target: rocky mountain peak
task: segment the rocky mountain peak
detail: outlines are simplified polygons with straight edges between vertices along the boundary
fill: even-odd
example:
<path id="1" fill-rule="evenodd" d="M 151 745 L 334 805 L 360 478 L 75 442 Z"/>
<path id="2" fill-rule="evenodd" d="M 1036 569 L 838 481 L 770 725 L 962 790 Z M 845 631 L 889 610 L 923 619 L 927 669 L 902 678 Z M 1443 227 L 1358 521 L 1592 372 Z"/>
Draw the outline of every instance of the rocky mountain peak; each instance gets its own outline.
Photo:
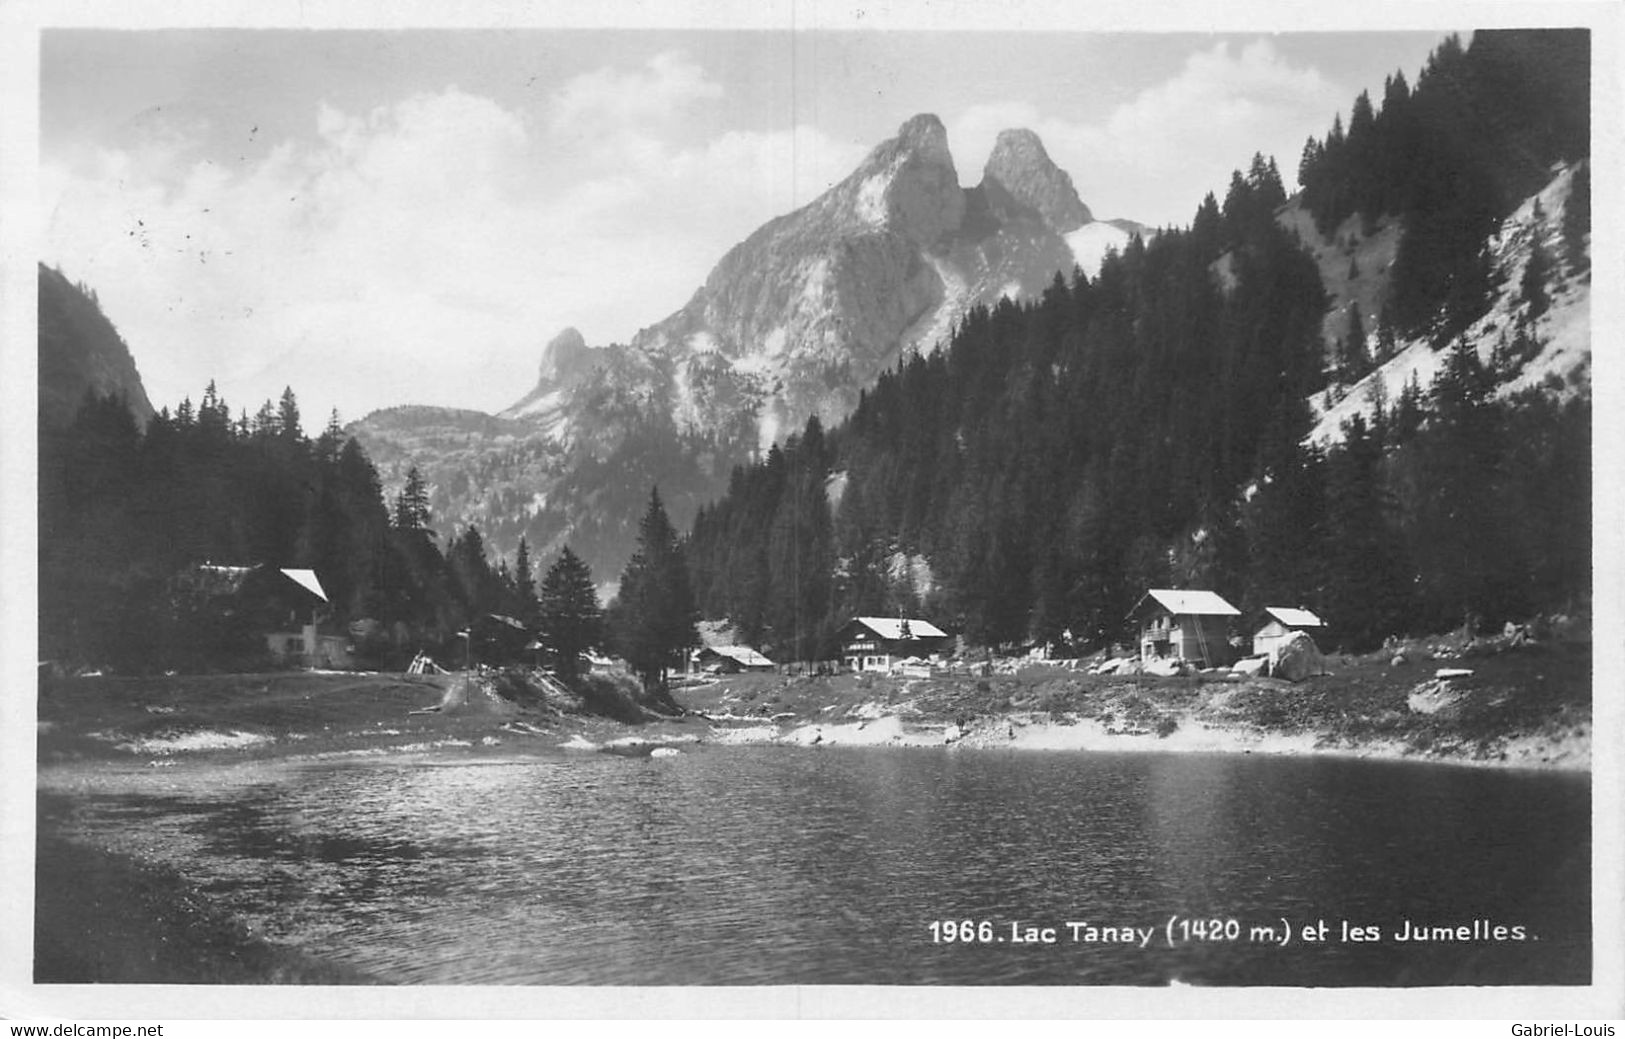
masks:
<path id="1" fill-rule="evenodd" d="M 930 113 L 921 113 L 910 118 L 901 125 L 895 139 L 898 144 L 923 157 L 946 163 L 951 166 L 952 160 L 948 147 L 946 129 L 938 116 Z"/>
<path id="2" fill-rule="evenodd" d="M 575 371 L 591 352 L 581 333 L 575 327 L 566 327 L 544 346 L 539 369 L 539 379 L 545 382 L 555 382 L 566 378 Z"/>
<path id="3" fill-rule="evenodd" d="M 574 328 L 561 331 L 542 352 L 538 384 L 499 416 L 501 429 L 486 436 L 505 462 L 489 469 L 491 484 L 462 491 L 439 512 L 449 526 L 477 522 L 497 551 L 511 552 L 523 532 L 534 551 L 554 551 L 565 539 L 601 573 L 616 573 L 630 552 L 648 485 L 657 482 L 679 527 L 700 504 L 724 492 L 732 469 L 802 428 L 812 414 L 830 426 L 853 412 L 864 388 L 911 350 L 936 350 L 972 307 L 1037 295 L 1081 260 L 1062 230 L 1088 221 L 1088 211 L 1031 133 L 1006 134 L 983 188 L 962 189 L 942 120 L 927 112 L 908 119 L 843 179 L 801 207 L 765 223 L 725 253 L 683 308 L 639 330 L 629 343 L 589 346 Z M 468 484 L 470 464 L 446 462 L 423 470 L 431 482 Z M 377 438 L 405 445 L 417 435 L 370 423 Z M 409 452 L 396 452 L 393 479 L 401 478 Z"/>
<path id="4" fill-rule="evenodd" d="M 964 213 L 964 200 L 942 122 L 937 116 L 927 113 L 914 116 L 902 124 L 896 136 L 877 146 L 847 182 L 850 203 L 861 222 L 889 227 L 922 247 L 934 247 L 960 227 Z"/>
<path id="5" fill-rule="evenodd" d="M 1001 131 L 984 169 L 983 186 L 987 189 L 993 181 L 1018 203 L 1036 210 L 1052 228 L 1064 234 L 1093 221 L 1092 213 L 1079 197 L 1069 174 L 1055 165 L 1037 134 L 1029 129 L 1017 128 Z"/>

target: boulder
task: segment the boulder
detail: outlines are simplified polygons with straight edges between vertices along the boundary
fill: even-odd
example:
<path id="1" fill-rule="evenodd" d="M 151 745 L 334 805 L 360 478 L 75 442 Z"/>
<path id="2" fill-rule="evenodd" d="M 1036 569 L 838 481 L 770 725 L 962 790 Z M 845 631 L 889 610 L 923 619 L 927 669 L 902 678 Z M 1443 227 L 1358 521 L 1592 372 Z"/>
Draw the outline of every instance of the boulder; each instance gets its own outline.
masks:
<path id="1" fill-rule="evenodd" d="M 1410 711 L 1421 714 L 1432 715 L 1442 712 L 1451 713 L 1465 699 L 1466 693 L 1458 688 L 1452 687 L 1448 681 L 1439 679 L 1416 686 L 1407 698 L 1407 706 Z"/>
<path id="2" fill-rule="evenodd" d="M 1271 669 L 1272 676 L 1296 682 L 1312 676 L 1327 674 L 1324 658 L 1314 641 L 1306 632 L 1293 633 L 1279 644 L 1275 651 Z"/>
<path id="3" fill-rule="evenodd" d="M 1241 659 L 1231 669 L 1232 673 L 1250 676 L 1255 676 L 1263 672 L 1267 664 L 1267 657 L 1260 656 Z"/>
<path id="4" fill-rule="evenodd" d="M 1173 658 L 1159 658 L 1144 662 L 1143 673 L 1163 677 L 1171 677 L 1181 674 L 1183 669 L 1182 662 Z"/>

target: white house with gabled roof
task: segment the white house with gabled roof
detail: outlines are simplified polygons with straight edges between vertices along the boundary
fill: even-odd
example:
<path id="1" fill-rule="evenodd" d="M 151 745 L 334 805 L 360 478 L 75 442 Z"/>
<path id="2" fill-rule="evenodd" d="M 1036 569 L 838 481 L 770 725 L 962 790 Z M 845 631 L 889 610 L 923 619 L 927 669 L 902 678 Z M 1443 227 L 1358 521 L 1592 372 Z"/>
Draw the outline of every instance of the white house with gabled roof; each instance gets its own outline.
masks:
<path id="1" fill-rule="evenodd" d="M 1142 659 L 1174 659 L 1190 661 L 1209 667 L 1229 662 L 1233 656 L 1228 640 L 1230 619 L 1242 612 L 1211 590 L 1149 589 L 1130 613 L 1129 618 L 1138 624 L 1140 652 Z"/>
<path id="2" fill-rule="evenodd" d="M 844 667 L 856 671 L 889 671 L 904 660 L 929 656 L 947 649 L 950 638 L 948 634 L 927 620 L 903 617 L 855 617 L 842 628 L 838 636 Z"/>

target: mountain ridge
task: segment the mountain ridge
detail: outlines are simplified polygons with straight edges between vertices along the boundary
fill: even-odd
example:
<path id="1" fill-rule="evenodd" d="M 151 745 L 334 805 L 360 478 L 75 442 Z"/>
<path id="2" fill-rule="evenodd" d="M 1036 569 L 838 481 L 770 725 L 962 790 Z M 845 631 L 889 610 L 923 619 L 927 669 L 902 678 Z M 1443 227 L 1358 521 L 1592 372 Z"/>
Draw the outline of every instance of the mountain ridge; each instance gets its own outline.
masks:
<path id="1" fill-rule="evenodd" d="M 1040 294 L 1058 274 L 1097 260 L 1086 250 L 1126 245 L 1132 232 L 1095 218 L 1033 131 L 1013 128 L 999 135 L 976 186 L 962 187 L 941 119 L 925 112 L 907 120 L 842 179 L 802 207 L 769 220 L 724 253 L 682 308 L 641 329 L 626 343 L 593 345 L 575 328 L 562 329 L 542 350 L 535 385 L 494 417 L 528 427 L 530 457 L 549 457 L 548 473 L 571 469 L 568 459 L 625 465 L 631 481 L 659 484 L 678 525 L 725 488 L 728 472 L 815 419 L 831 425 L 852 412 L 865 388 L 911 352 L 932 353 L 973 306 Z M 450 493 L 456 468 L 475 468 L 472 456 L 452 458 L 443 435 L 441 450 L 419 460 L 431 489 L 439 487 L 442 525 L 479 524 L 498 553 L 511 554 L 522 532 L 536 551 L 555 550 L 598 520 L 586 515 L 606 505 L 599 489 L 576 486 L 585 501 L 580 515 L 554 511 L 560 478 L 526 466 L 527 494 Z M 400 485 L 407 464 L 402 423 L 376 412 L 351 426 L 380 466 L 386 485 Z M 628 446 L 651 441 L 685 445 L 684 477 L 652 464 Z M 584 556 L 598 572 L 617 571 L 630 542 Z M 550 503 L 516 518 L 497 513 L 491 503 L 516 500 Z"/>
<path id="2" fill-rule="evenodd" d="M 87 392 L 101 396 L 122 395 L 139 429 L 155 414 L 129 347 L 102 311 L 93 291 L 69 281 L 60 270 L 38 264 L 38 417 L 42 428 L 60 428 L 71 424 Z"/>

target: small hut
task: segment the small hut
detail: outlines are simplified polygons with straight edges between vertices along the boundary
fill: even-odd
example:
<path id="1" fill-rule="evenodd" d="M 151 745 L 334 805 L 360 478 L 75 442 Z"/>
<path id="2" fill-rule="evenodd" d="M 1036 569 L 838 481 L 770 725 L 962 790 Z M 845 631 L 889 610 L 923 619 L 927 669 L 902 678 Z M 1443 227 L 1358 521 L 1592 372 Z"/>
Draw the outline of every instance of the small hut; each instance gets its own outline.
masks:
<path id="1" fill-rule="evenodd" d="M 742 645 L 703 646 L 692 654 L 694 666 L 697 670 L 731 674 L 746 672 L 771 672 L 775 666 L 773 661 L 751 647 Z"/>
<path id="2" fill-rule="evenodd" d="M 1240 611 L 1214 592 L 1207 590 L 1149 589 L 1128 616 L 1138 627 L 1141 659 L 1169 659 L 1192 662 L 1208 667 L 1229 663 L 1233 655 L 1228 639 L 1229 618 L 1240 616 Z"/>
<path id="3" fill-rule="evenodd" d="M 1268 656 L 1273 659 L 1278 649 L 1291 634 L 1301 631 L 1313 636 L 1315 632 L 1324 627 L 1324 622 L 1310 610 L 1299 607 L 1284 607 L 1273 606 L 1265 608 L 1263 621 L 1253 635 L 1253 655 Z"/>

